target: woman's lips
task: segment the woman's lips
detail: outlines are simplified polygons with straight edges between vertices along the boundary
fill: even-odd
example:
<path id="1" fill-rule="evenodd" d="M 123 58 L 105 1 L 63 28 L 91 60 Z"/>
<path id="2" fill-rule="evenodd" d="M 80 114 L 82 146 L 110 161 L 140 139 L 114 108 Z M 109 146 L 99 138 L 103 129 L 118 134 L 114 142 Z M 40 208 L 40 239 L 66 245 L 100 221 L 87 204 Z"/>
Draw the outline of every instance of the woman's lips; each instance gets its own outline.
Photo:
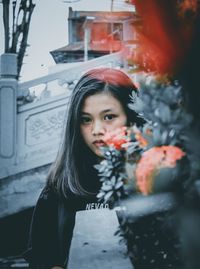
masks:
<path id="1" fill-rule="evenodd" d="M 102 140 L 97 140 L 93 142 L 94 145 L 98 147 L 101 147 L 105 146 L 105 142 Z"/>

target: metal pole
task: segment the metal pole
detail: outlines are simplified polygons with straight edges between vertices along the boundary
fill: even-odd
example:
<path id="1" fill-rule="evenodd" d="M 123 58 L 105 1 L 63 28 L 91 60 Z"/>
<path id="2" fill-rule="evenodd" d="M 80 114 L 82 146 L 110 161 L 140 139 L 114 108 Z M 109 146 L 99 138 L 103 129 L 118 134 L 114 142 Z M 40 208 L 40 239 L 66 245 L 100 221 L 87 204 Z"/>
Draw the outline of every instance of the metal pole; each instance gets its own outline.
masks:
<path id="1" fill-rule="evenodd" d="M 86 26 L 84 29 L 84 61 L 88 61 L 88 30 L 89 30 Z"/>

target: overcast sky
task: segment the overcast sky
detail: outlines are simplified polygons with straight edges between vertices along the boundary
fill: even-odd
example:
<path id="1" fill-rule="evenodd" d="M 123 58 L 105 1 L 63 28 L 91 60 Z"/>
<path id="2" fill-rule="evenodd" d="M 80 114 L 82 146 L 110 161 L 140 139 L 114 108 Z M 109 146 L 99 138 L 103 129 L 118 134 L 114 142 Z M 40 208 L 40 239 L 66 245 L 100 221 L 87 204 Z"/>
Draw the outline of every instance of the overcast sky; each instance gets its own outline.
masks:
<path id="1" fill-rule="evenodd" d="M 74 10 L 90 10 L 109 11 L 111 7 L 111 0 L 81 0 L 70 4 L 65 2 L 73 1 L 75 0 L 33 0 L 36 5 L 32 17 L 29 35 L 28 42 L 30 46 L 27 50 L 27 55 L 24 60 L 24 64 L 22 68 L 21 77 L 21 81 L 25 81 L 44 75 L 48 73 L 48 67 L 55 64 L 52 57 L 48 52 L 63 46 L 67 45 L 68 41 L 68 31 L 67 27 L 68 9 L 70 5 Z M 114 0 L 115 4 L 114 6 L 114 10 L 120 10 L 124 9 L 124 5 L 120 5 L 124 0 Z M 0 36 L 4 35 L 3 34 L 2 19 L 2 5 L 0 5 L 0 16 L 1 20 L 0 29 Z M 3 38 L 0 38 L 0 54 L 2 54 L 4 45 Z"/>

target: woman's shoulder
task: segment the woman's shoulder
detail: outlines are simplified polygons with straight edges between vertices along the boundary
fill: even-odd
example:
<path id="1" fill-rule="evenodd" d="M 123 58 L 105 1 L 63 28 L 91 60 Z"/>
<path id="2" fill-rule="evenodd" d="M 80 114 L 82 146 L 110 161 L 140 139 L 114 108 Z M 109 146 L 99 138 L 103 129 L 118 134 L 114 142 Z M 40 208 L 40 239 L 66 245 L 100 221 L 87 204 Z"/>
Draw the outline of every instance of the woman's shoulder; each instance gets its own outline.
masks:
<path id="1" fill-rule="evenodd" d="M 40 193 L 40 194 L 37 200 L 34 210 L 34 215 L 38 215 L 45 214 L 45 215 L 49 213 L 50 214 L 54 214 L 52 213 L 57 211 L 57 210 L 59 199 L 59 198 L 56 192 L 51 188 L 47 186 L 45 186 Z"/>
<path id="2" fill-rule="evenodd" d="M 58 196 L 53 188 L 47 185 L 42 189 L 42 190 L 39 197 L 39 200 L 46 200 L 58 198 Z"/>
<path id="3" fill-rule="evenodd" d="M 76 204 L 75 200 L 74 199 L 74 195 L 71 193 L 70 193 L 65 197 L 53 188 L 53 187 L 46 185 L 42 190 L 40 194 L 37 202 L 36 207 L 51 207 L 52 209 L 57 207 L 57 206 L 61 204 L 65 205 L 66 208 L 71 209 L 69 208 L 74 209 L 74 204 Z"/>
<path id="4" fill-rule="evenodd" d="M 49 186 L 45 186 L 41 192 L 37 203 L 37 207 L 46 206 L 51 207 L 52 209 L 61 204 L 63 204 L 66 209 L 76 211 L 83 210 L 87 209 L 87 205 L 91 203 L 95 203 L 98 201 L 97 200 L 96 196 L 89 197 L 85 196 L 76 195 L 70 192 L 68 193 L 67 197 L 64 197 L 57 192 L 53 188 Z"/>

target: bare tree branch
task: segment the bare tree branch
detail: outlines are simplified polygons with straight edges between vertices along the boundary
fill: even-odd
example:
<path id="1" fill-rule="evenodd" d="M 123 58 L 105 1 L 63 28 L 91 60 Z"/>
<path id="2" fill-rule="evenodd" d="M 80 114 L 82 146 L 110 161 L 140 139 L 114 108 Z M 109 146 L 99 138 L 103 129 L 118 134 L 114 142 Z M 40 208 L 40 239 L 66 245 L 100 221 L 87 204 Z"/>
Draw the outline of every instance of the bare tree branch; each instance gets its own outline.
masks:
<path id="1" fill-rule="evenodd" d="M 3 7 L 3 21 L 4 25 L 5 41 L 5 51 L 6 53 L 9 52 L 9 43 L 10 39 L 9 26 L 9 10 L 10 0 L 4 0 L 2 1 Z"/>
<path id="2" fill-rule="evenodd" d="M 3 7 L 3 19 L 4 23 L 5 41 L 5 53 L 17 53 L 18 55 L 18 78 L 20 73 L 27 46 L 28 35 L 30 24 L 32 13 L 35 7 L 35 4 L 33 4 L 32 0 L 21 0 L 20 2 L 16 0 L 12 2 L 12 38 L 10 38 L 10 18 L 9 14 L 10 0 L 4 0 L 2 1 Z M 22 19 L 20 22 L 19 19 L 22 14 Z"/>
<path id="3" fill-rule="evenodd" d="M 13 8 L 13 13 L 12 17 L 13 15 L 12 28 L 12 37 L 13 39 L 13 35 L 16 28 L 15 20 L 16 20 L 15 14 L 16 10 L 16 1 L 14 1 L 12 2 Z"/>
<path id="4" fill-rule="evenodd" d="M 25 9 L 24 10 L 23 25 L 23 32 L 22 39 L 18 54 L 18 74 L 20 73 L 23 62 L 23 60 L 25 53 L 27 45 L 28 35 L 30 24 L 32 13 L 34 9 L 35 5 L 35 4 L 32 3 L 32 0 L 29 1 L 29 6 Z M 27 15 L 28 12 L 28 17 Z M 26 13 L 25 11 L 26 9 Z"/>

